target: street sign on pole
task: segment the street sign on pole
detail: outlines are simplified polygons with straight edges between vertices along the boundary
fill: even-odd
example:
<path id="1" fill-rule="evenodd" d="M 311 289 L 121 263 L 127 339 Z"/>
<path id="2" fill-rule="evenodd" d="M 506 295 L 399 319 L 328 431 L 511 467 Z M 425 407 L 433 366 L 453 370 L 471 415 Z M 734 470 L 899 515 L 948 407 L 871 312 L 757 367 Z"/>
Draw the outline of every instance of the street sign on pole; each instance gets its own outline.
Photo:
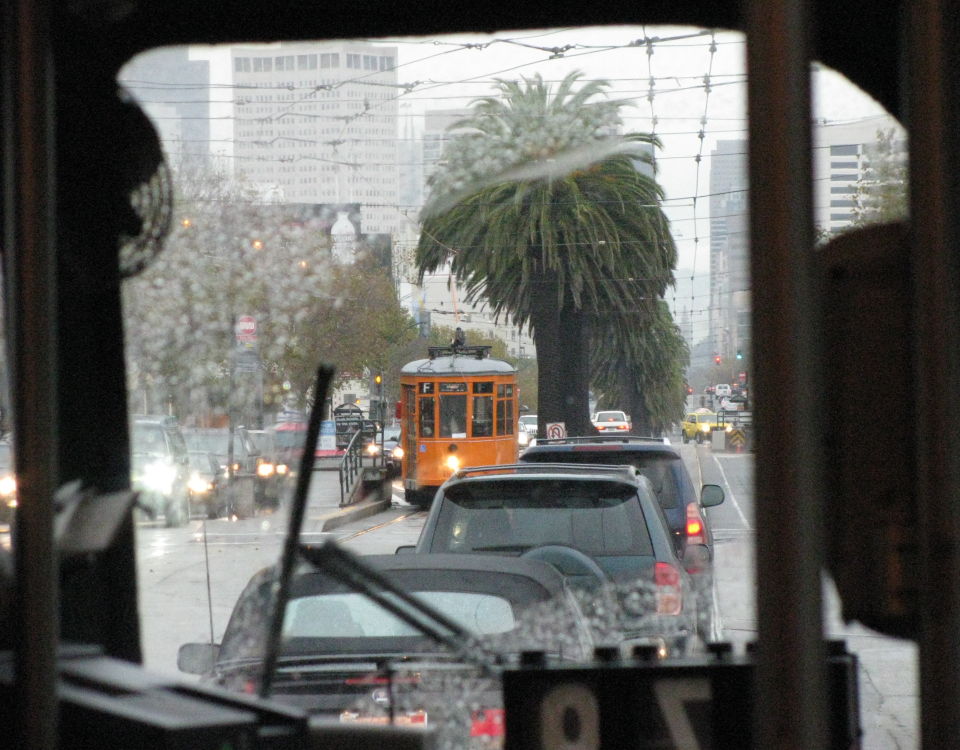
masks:
<path id="1" fill-rule="evenodd" d="M 558 422 L 554 423 L 547 423 L 546 428 L 546 435 L 548 439 L 560 439 L 567 438 L 565 422 Z"/>
<path id="2" fill-rule="evenodd" d="M 254 317 L 249 315 L 243 315 L 236 318 L 235 329 L 236 342 L 240 345 L 250 346 L 257 342 L 257 332 L 256 321 Z"/>

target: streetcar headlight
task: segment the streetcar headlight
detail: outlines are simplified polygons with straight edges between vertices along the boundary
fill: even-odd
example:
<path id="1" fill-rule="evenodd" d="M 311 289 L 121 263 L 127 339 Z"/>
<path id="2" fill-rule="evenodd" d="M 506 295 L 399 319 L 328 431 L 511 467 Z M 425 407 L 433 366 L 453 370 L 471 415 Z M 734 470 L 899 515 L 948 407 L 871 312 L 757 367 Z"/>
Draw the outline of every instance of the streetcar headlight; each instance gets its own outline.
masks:
<path id="1" fill-rule="evenodd" d="M 266 478 L 273 475 L 275 471 L 275 467 L 273 463 L 269 462 L 264 462 L 257 465 L 257 475 L 262 478 Z"/>
<path id="2" fill-rule="evenodd" d="M 460 461 L 456 455 L 452 455 L 452 454 L 447 456 L 446 463 L 447 467 L 452 471 L 457 471 L 460 467 Z"/>

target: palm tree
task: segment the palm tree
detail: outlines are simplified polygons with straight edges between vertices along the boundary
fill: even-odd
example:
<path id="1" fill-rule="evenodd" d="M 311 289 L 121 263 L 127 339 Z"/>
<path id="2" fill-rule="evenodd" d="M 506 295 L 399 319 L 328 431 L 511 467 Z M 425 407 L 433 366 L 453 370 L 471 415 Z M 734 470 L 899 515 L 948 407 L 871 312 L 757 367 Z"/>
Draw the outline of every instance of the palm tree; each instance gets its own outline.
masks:
<path id="1" fill-rule="evenodd" d="M 665 302 L 661 299 L 645 325 L 633 325 L 630 316 L 620 316 L 617 324 L 608 327 L 609 337 L 605 340 L 595 340 L 592 360 L 593 386 L 601 395 L 600 408 L 619 408 L 631 414 L 634 434 L 660 434 L 682 419 L 686 395 L 684 371 L 689 361 L 689 349 Z"/>
<path id="2" fill-rule="evenodd" d="M 449 263 L 452 272 L 465 286 L 469 300 L 485 297 L 495 315 L 505 314 L 517 325 L 529 327 L 538 352 L 539 425 L 562 420 L 572 435 L 591 432 L 588 409 L 590 338 L 607 334 L 593 325 L 606 326 L 606 314 L 632 313 L 639 325 L 672 281 L 677 252 L 661 207 L 662 191 L 654 179 L 637 168 L 660 143 L 651 135 L 639 134 L 616 135 L 622 103 L 598 98 L 609 84 L 594 80 L 573 91 L 580 74 L 572 72 L 553 93 L 539 76 L 519 82 L 497 81 L 500 96 L 476 100 L 471 116 L 453 126 L 441 166 L 431 179 L 431 194 L 424 211 L 416 259 L 420 277 Z"/>

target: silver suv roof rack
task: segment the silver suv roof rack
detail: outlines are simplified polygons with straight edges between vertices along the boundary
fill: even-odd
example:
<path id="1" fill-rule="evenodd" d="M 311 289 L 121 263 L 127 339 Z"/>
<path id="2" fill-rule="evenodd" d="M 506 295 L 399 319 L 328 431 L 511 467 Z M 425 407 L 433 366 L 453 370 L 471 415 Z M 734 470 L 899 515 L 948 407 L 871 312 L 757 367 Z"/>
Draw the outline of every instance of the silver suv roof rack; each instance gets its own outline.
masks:
<path id="1" fill-rule="evenodd" d="M 452 474 L 451 479 L 460 479 L 473 476 L 495 473 L 502 473 L 511 475 L 520 474 L 540 474 L 553 472 L 567 475 L 574 474 L 589 475 L 604 474 L 619 475 L 624 478 L 636 479 L 640 474 L 634 466 L 627 464 L 617 465 L 605 464 L 559 463 L 538 462 L 513 464 L 466 467 L 458 470 Z"/>
<path id="2" fill-rule="evenodd" d="M 625 443 L 636 442 L 655 443 L 669 445 L 669 439 L 664 437 L 621 435 L 597 435 L 595 436 L 581 436 L 561 438 L 555 438 L 537 439 L 536 445 L 586 444 L 593 443 Z"/>

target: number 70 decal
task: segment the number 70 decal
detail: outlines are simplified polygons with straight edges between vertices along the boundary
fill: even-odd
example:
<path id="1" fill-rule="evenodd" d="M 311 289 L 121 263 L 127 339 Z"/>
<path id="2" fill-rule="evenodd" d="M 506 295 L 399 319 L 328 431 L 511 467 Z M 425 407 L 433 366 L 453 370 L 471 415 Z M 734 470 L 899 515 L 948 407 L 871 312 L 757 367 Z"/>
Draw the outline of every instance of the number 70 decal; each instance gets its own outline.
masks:
<path id="1" fill-rule="evenodd" d="M 710 681 L 706 678 L 667 678 L 657 680 L 653 687 L 658 704 L 667 726 L 674 747 L 678 750 L 703 750 L 696 729 L 687 708 L 687 704 L 693 702 L 702 703 L 711 701 L 711 690 Z M 703 727 L 708 738 L 710 734 L 710 727 Z"/>

